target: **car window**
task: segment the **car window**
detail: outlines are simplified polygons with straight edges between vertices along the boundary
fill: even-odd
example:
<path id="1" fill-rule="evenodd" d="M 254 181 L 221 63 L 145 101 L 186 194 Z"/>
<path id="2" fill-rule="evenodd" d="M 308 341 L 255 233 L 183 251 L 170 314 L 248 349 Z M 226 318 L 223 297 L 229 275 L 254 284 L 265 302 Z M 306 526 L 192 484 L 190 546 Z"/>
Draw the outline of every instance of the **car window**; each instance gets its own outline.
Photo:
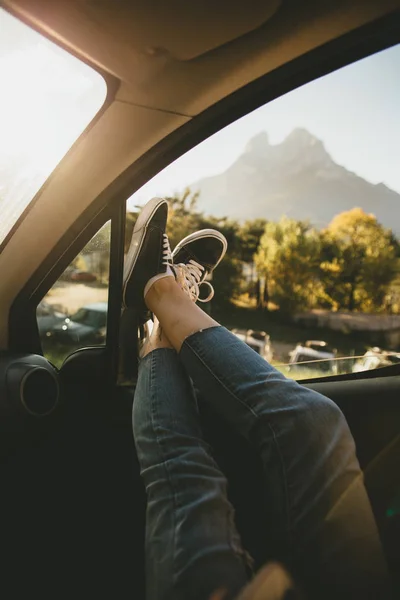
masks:
<path id="1" fill-rule="evenodd" d="M 0 8 L 0 79 L 1 83 L 0 108 L 0 242 L 2 242 L 40 187 L 63 156 L 101 107 L 106 95 L 106 83 L 98 73 Z"/>
<path id="2" fill-rule="evenodd" d="M 400 172 L 399 167 L 400 45 L 380 52 L 307 84 L 267 104 L 215 134 L 169 166 L 128 200 L 127 238 L 132 228 L 139 207 L 153 196 L 164 196 L 170 199 L 169 232 L 172 248 L 184 236 L 197 229 L 212 227 L 223 231 L 228 241 L 228 253 L 213 275 L 215 295 L 206 310 L 286 374 L 297 379 L 363 371 L 393 364 L 400 359 Z M 248 334 L 249 330 L 267 332 L 268 343 L 258 347 Z"/>
<path id="3" fill-rule="evenodd" d="M 109 281 L 110 243 L 111 222 L 109 221 L 96 234 L 72 262 L 38 305 L 36 313 L 38 327 L 44 355 L 54 364 L 59 367 L 67 356 L 73 351 L 81 347 L 90 346 L 104 345 L 106 340 L 107 310 Z"/>

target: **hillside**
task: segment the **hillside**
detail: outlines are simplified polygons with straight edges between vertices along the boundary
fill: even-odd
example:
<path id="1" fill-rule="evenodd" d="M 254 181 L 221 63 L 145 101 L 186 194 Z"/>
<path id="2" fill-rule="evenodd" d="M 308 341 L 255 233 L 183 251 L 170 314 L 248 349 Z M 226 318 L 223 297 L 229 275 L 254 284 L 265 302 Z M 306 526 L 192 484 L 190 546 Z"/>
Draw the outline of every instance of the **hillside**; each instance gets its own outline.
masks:
<path id="1" fill-rule="evenodd" d="M 223 173 L 192 183 L 191 190 L 200 191 L 199 208 L 207 213 L 217 216 L 226 216 L 240 220 L 262 217 L 272 220 L 278 220 L 283 214 L 298 219 L 309 219 L 315 226 L 324 227 L 337 213 L 360 206 L 367 212 L 373 212 L 384 226 L 392 228 L 396 234 L 400 234 L 400 195 L 382 183 L 375 185 L 360 177 L 334 162 L 326 150 L 322 142 L 303 129 L 295 129 L 281 144 L 271 145 L 266 132 L 262 132 L 249 141 L 243 154 Z"/>

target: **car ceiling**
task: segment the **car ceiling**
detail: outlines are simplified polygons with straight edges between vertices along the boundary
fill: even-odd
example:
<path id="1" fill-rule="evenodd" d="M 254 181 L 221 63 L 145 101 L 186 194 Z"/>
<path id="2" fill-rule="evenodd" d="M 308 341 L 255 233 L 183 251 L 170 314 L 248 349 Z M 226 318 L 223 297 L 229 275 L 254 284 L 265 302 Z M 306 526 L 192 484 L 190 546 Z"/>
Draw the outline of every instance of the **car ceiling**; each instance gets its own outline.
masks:
<path id="1" fill-rule="evenodd" d="M 119 0 L 58 0 L 54 2 L 36 0 L 33 12 L 31 0 L 9 3 L 38 24 L 70 45 L 82 51 L 101 68 L 126 81 L 132 80 L 134 73 L 132 67 L 140 56 L 164 55 L 173 60 L 184 61 L 196 58 L 263 25 L 278 10 L 281 0 L 248 0 L 245 7 L 242 3 L 228 3 L 222 0 L 203 0 L 199 2 L 188 2 L 184 0 L 133 1 Z"/>
<path id="2" fill-rule="evenodd" d="M 14 299 L 63 236 L 104 190 L 147 151 L 172 132 L 190 121 L 200 113 L 243 86 L 315 48 L 352 30 L 400 8 L 400 0 L 326 0 L 322 2 L 314 0 L 249 0 L 245 3 L 233 3 L 227 0 L 203 0 L 197 3 L 180 0 L 166 0 L 133 2 L 108 0 L 3 0 L 3 6 L 13 14 L 101 72 L 108 84 L 108 96 L 103 108 L 60 163 L 18 223 L 0 254 L 0 350 L 8 347 L 8 313 Z"/>

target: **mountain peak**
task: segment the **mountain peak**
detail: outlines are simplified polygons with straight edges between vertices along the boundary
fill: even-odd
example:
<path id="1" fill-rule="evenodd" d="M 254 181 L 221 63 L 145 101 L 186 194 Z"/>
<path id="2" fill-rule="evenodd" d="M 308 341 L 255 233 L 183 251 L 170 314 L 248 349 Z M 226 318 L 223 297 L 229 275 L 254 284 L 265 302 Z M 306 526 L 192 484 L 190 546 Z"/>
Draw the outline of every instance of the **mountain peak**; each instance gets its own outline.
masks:
<path id="1" fill-rule="evenodd" d="M 279 146 L 281 155 L 281 159 L 294 165 L 296 170 L 300 170 L 307 167 L 311 167 L 317 169 L 331 169 L 335 164 L 325 147 L 322 141 L 316 137 L 307 130 L 303 128 L 295 128 L 283 141 Z"/>
<path id="2" fill-rule="evenodd" d="M 253 137 L 248 141 L 245 147 L 245 153 L 258 154 L 266 153 L 265 152 L 267 148 L 268 150 L 270 146 L 268 133 L 265 131 L 261 131 Z"/>
<path id="3" fill-rule="evenodd" d="M 307 147 L 313 146 L 318 144 L 323 146 L 322 142 L 308 131 L 307 129 L 298 127 L 293 130 L 284 140 L 282 143 L 286 145 L 288 144 L 297 146 L 302 148 Z"/>
<path id="4" fill-rule="evenodd" d="M 284 140 L 277 144 L 270 144 L 267 132 L 262 131 L 249 140 L 245 151 L 222 173 L 208 177 L 193 184 L 195 189 L 200 192 L 199 206 L 206 214 L 241 219 L 264 218 L 270 220 L 279 220 L 283 214 L 295 219 L 309 219 L 316 227 L 325 227 L 338 212 L 349 210 L 356 206 L 361 206 L 366 213 L 374 213 L 385 227 L 392 227 L 400 206 L 400 195 L 381 184 L 374 185 L 339 165 L 331 158 L 322 141 L 304 128 L 295 128 Z M 393 230 L 398 234 L 399 228 Z"/>

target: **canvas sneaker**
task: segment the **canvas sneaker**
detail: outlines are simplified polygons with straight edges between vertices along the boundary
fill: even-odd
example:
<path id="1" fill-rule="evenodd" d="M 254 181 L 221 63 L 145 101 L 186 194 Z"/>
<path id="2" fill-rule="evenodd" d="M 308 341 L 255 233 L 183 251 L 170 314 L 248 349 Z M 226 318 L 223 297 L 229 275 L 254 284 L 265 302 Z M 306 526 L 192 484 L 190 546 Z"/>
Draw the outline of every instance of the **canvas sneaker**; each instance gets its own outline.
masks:
<path id="1" fill-rule="evenodd" d="M 135 308 L 145 321 L 148 311 L 143 298 L 150 286 L 156 279 L 170 275 L 175 275 L 172 271 L 172 258 L 168 238 L 165 232 L 168 213 L 168 204 L 166 200 L 161 198 L 153 198 L 143 208 L 134 227 L 130 247 L 125 259 L 123 281 L 123 303 L 126 308 Z"/>
<path id="2" fill-rule="evenodd" d="M 213 229 L 204 229 L 189 235 L 179 242 L 172 254 L 172 258 L 177 281 L 193 301 L 207 302 L 214 296 L 214 290 L 210 282 L 205 280 L 208 277 L 221 261 L 225 254 L 227 249 L 227 240 L 223 234 Z M 200 286 L 205 284 L 209 289 L 209 295 L 205 298 L 200 298 Z"/>

